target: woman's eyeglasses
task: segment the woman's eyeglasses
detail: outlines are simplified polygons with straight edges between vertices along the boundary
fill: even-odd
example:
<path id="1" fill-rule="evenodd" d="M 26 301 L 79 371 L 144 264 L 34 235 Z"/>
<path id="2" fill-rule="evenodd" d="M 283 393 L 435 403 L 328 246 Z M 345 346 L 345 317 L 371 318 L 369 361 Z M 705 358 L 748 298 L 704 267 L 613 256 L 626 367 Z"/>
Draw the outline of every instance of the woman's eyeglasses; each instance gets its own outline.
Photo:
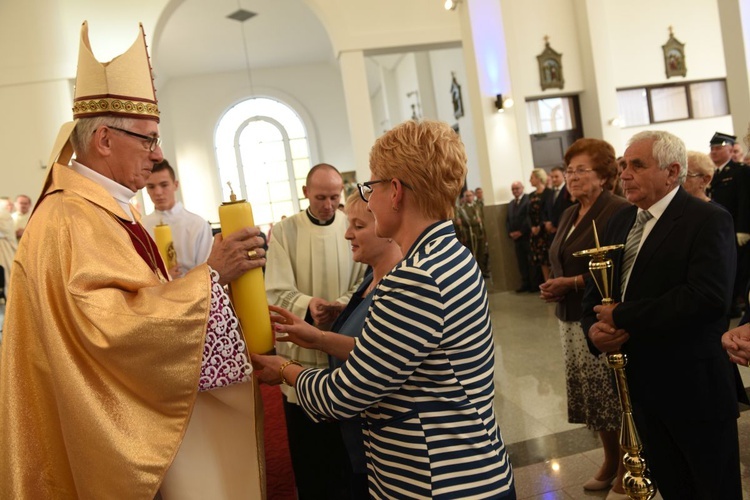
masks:
<path id="1" fill-rule="evenodd" d="M 382 179 L 380 180 L 375 180 L 369 181 L 362 183 L 358 183 L 357 186 L 360 195 L 363 201 L 368 202 L 371 195 L 373 191 L 373 185 L 384 182 L 389 182 L 393 179 Z M 409 189 L 413 189 L 403 181 L 400 181 L 403 186 Z"/>

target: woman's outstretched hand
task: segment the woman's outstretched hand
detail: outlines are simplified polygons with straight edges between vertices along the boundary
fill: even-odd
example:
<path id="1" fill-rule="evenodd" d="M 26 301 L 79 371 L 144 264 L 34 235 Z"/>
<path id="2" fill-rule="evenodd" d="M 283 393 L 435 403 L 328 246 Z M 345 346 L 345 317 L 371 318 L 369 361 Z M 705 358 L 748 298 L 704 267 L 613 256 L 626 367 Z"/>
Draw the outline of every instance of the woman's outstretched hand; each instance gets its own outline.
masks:
<path id="1" fill-rule="evenodd" d="M 268 307 L 271 312 L 271 318 L 272 328 L 276 336 L 276 341 L 287 342 L 291 342 L 303 348 L 321 350 L 321 341 L 324 335 L 322 331 L 315 327 L 307 323 L 303 320 L 285 309 L 272 305 Z"/>

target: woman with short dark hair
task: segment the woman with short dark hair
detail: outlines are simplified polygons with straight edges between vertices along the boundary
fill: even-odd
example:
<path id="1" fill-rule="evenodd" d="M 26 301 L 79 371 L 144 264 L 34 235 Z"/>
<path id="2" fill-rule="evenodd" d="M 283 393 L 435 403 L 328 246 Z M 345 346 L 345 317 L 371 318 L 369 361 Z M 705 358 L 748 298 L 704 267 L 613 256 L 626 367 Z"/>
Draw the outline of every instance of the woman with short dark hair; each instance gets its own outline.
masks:
<path id="1" fill-rule="evenodd" d="M 595 247 L 593 220 L 600 235 L 610 216 L 629 203 L 610 192 L 617 173 L 614 148 L 603 140 L 583 138 L 573 143 L 564 155 L 567 166 L 565 173 L 567 190 L 580 202 L 570 207 L 562 214 L 557 232 L 550 248 L 551 278 L 541 286 L 541 298 L 548 302 L 557 302 L 556 315 L 558 319 L 566 368 L 568 419 L 570 423 L 586 424 L 588 428 L 598 431 L 603 444 L 605 455 L 604 463 L 595 476 L 584 484 L 584 489 L 595 490 L 607 489 L 617 477 L 613 489 L 613 493 L 623 493 L 621 455 L 619 444 L 619 433 L 621 414 L 619 402 L 606 360 L 590 353 L 580 321 L 582 314 L 581 304 L 584 290 L 584 279 L 588 274 L 588 259 L 573 256 L 574 252 Z"/>

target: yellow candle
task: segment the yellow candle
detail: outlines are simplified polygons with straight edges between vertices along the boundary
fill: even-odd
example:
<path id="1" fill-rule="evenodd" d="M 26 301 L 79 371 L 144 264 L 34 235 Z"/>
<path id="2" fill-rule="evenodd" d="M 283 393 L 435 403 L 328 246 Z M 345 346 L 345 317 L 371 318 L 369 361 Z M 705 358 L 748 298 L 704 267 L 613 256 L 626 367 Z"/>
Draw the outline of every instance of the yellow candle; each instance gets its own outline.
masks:
<path id="1" fill-rule="evenodd" d="M 274 342 L 265 290 L 263 273 L 261 268 L 256 268 L 247 272 L 230 284 L 231 288 L 234 307 L 240 321 L 249 353 L 264 354 L 273 350 Z M 243 228 L 254 226 L 254 220 L 251 205 L 243 199 L 222 204 L 219 208 L 219 215 L 222 233 L 224 238 Z"/>
<path id="2" fill-rule="evenodd" d="M 177 266 L 177 258 L 175 248 L 174 250 L 173 238 L 170 227 L 165 224 L 158 224 L 154 229 L 155 242 L 156 242 L 160 254 L 166 266 L 167 270 L 170 270 Z"/>

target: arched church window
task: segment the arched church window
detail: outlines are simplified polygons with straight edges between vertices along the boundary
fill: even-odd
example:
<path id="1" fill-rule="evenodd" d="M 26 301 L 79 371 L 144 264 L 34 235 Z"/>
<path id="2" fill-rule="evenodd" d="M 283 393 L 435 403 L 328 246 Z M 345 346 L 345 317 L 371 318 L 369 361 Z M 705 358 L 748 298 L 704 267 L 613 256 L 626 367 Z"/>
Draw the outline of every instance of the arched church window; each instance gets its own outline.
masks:
<path id="1" fill-rule="evenodd" d="M 270 224 L 307 208 L 309 203 L 302 193 L 302 188 L 311 165 L 307 133 L 301 118 L 292 108 L 274 99 L 257 97 L 244 100 L 228 109 L 219 121 L 215 137 L 216 151 L 222 190 L 222 199 L 229 200 L 228 181 L 239 198 L 244 198 L 252 204 L 255 224 L 266 230 Z"/>

